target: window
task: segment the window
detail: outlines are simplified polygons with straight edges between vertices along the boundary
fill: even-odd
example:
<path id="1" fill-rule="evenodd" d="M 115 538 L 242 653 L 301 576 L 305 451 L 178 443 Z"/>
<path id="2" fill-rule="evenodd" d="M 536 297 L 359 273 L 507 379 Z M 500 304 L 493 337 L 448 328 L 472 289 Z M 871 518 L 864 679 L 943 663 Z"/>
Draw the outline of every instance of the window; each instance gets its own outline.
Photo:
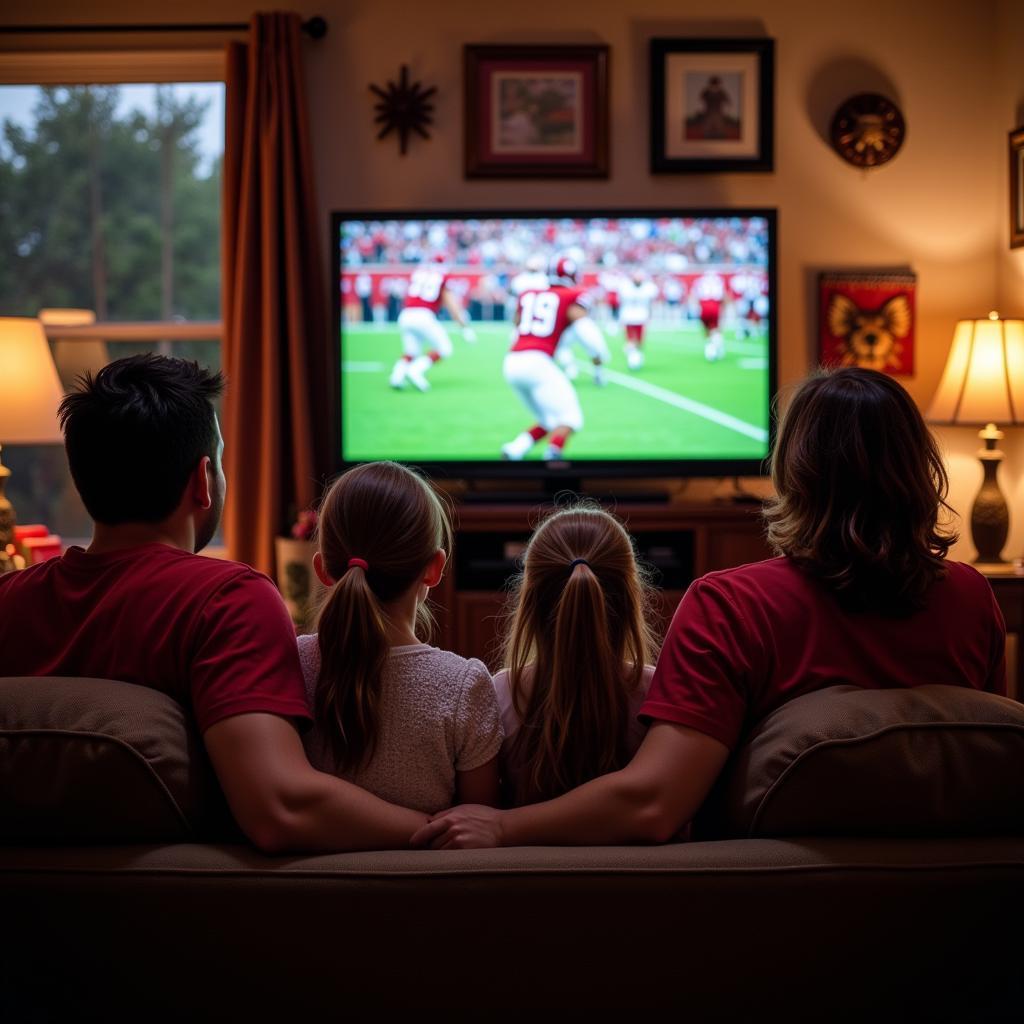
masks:
<path id="1" fill-rule="evenodd" d="M 220 366 L 220 178 L 224 141 L 224 82 L 186 80 L 199 71 L 218 79 L 220 54 L 197 60 L 195 54 L 121 55 L 20 55 L 25 68 L 13 75 L 0 63 L 0 76 L 19 84 L 0 85 L 0 315 L 35 316 L 43 309 L 91 310 L 97 324 L 112 324 L 100 343 L 63 336 L 59 327 L 47 327 L 59 372 L 66 387 L 83 368 L 98 369 L 106 360 L 150 350 Z M 71 482 L 60 446 L 7 446 L 2 457 L 13 473 L 7 489 L 21 523 L 42 522 L 67 541 L 89 537 L 90 523 Z M 30 85 L 30 59 L 41 73 Z M 148 72 L 156 80 L 139 82 Z"/>

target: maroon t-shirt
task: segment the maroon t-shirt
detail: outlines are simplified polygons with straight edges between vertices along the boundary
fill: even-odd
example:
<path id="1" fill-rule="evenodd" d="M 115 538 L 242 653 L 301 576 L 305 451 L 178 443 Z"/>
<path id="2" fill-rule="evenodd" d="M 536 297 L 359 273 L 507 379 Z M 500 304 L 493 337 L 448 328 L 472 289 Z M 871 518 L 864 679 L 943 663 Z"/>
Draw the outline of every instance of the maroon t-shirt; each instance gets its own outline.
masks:
<path id="1" fill-rule="evenodd" d="M 1006 694 L 1005 623 L 988 582 L 971 566 L 949 561 L 947 577 L 931 585 L 925 608 L 899 619 L 868 611 L 844 611 L 830 591 L 784 556 L 706 575 L 692 584 L 675 612 L 641 716 L 692 727 L 733 749 L 744 732 L 786 701 L 805 693 L 840 684 L 872 688 L 911 687 L 924 684 L 947 684 Z"/>
<path id="2" fill-rule="evenodd" d="M 239 563 L 198 556 L 157 542 L 97 555 L 73 546 L 61 557 L 0 577 L 0 676 L 58 675 L 103 678 L 134 683 L 161 690 L 192 709 L 201 732 L 226 717 L 248 712 L 265 712 L 302 719 L 309 718 L 294 630 L 280 595 L 267 577 Z"/>

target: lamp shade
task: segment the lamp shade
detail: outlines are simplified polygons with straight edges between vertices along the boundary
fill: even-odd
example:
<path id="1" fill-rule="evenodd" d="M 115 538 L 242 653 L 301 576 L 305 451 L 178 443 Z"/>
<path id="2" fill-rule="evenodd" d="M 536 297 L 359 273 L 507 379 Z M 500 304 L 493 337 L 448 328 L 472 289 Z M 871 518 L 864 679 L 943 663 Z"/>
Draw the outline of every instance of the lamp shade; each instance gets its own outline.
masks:
<path id="1" fill-rule="evenodd" d="M 100 338 L 71 340 L 61 339 L 59 331 L 60 327 L 85 327 L 95 324 L 95 313 L 88 309 L 48 308 L 40 310 L 38 315 L 51 340 L 53 357 L 63 387 L 70 389 L 80 377 L 97 372 L 110 362 L 107 343 Z"/>
<path id="2" fill-rule="evenodd" d="M 21 444 L 40 444 L 61 442 L 62 437 L 57 418 L 57 409 L 64 396 L 42 324 L 37 319 L 0 317 L 0 443 Z"/>
<path id="3" fill-rule="evenodd" d="M 926 417 L 932 423 L 982 426 L 990 422 L 1005 425 L 1024 424 L 1024 320 L 1002 320 L 992 313 L 987 319 L 963 320 L 957 323 L 943 375 Z"/>

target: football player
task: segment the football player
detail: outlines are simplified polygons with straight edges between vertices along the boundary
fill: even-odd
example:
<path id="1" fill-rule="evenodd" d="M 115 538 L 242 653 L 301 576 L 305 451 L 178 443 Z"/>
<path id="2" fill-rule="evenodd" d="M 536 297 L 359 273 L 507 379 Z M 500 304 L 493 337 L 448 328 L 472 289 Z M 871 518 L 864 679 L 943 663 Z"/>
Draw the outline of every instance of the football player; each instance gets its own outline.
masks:
<path id="1" fill-rule="evenodd" d="M 536 254 L 526 259 L 525 268 L 510 281 L 510 291 L 517 300 L 527 290 L 541 291 L 546 290 L 549 286 L 546 261 L 543 256 Z M 571 342 L 568 338 L 556 350 L 554 358 L 570 380 L 576 380 L 579 371 Z M 517 334 L 513 332 L 513 342 Z"/>
<path id="2" fill-rule="evenodd" d="M 519 461 L 541 440 L 548 436 L 545 460 L 561 460 L 568 437 L 583 428 L 583 415 L 575 389 L 554 358 L 559 347 L 567 341 L 579 343 L 593 359 L 595 379 L 602 382 L 609 357 L 604 337 L 590 315 L 591 301 L 585 289 L 577 286 L 577 269 L 573 260 L 563 256 L 556 260 L 549 275 L 551 286 L 543 290 L 527 290 L 519 297 L 516 314 L 517 335 L 503 365 L 504 377 L 536 420 L 535 424 L 501 447 L 502 457 Z"/>
<path id="3" fill-rule="evenodd" d="M 725 357 L 724 340 L 720 325 L 720 321 L 725 294 L 725 283 L 720 275 L 713 272 L 704 274 L 694 282 L 692 293 L 699 303 L 701 321 L 706 331 L 706 340 L 704 350 L 705 359 L 710 362 L 721 360 Z"/>
<path id="4" fill-rule="evenodd" d="M 401 335 L 403 354 L 394 366 L 389 379 L 390 386 L 397 389 L 403 387 L 407 379 L 420 391 L 424 392 L 431 388 L 425 374 L 437 361 L 452 355 L 452 344 L 447 332 L 437 317 L 443 304 L 454 321 L 461 326 L 463 340 L 471 344 L 477 340 L 468 316 L 449 285 L 449 278 L 443 255 L 437 254 L 430 264 L 421 265 L 412 273 L 403 307 L 398 317 L 398 324 Z"/>
<path id="5" fill-rule="evenodd" d="M 630 370 L 638 370 L 643 366 L 644 358 L 642 350 L 645 328 L 651 316 L 651 307 L 654 300 L 658 295 L 658 288 L 652 281 L 648 280 L 643 270 L 638 268 L 633 273 L 631 278 L 622 282 L 619 292 L 621 304 L 620 311 L 620 319 L 625 328 L 626 337 L 625 348 L 627 363 Z"/>

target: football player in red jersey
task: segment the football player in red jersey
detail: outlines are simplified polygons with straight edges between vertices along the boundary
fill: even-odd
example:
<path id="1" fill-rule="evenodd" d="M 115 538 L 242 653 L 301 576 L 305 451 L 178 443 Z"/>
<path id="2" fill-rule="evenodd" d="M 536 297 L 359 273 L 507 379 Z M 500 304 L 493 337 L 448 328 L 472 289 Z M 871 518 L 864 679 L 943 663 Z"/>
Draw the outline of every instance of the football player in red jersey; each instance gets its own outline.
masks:
<path id="1" fill-rule="evenodd" d="M 389 381 L 391 388 L 401 388 L 407 379 L 421 392 L 427 391 L 430 386 L 425 373 L 438 361 L 451 355 L 452 351 L 451 339 L 437 317 L 442 305 L 447 309 L 453 320 L 461 326 L 463 339 L 467 342 L 475 342 L 476 338 L 467 314 L 448 285 L 449 277 L 444 266 L 444 257 L 439 254 L 434 257 L 431 265 L 421 265 L 412 273 L 403 308 L 398 317 L 398 324 L 401 334 L 403 354 L 393 367 Z"/>
<path id="2" fill-rule="evenodd" d="M 595 368 L 595 381 L 603 383 L 604 367 L 609 357 L 604 337 L 590 315 L 591 302 L 584 289 L 576 286 L 577 270 L 573 260 L 563 257 L 556 260 L 549 276 L 553 285 L 545 290 L 525 290 L 519 297 L 516 314 L 517 336 L 504 360 L 503 371 L 506 380 L 536 419 L 535 424 L 501 448 L 503 458 L 520 461 L 542 438 L 549 437 L 545 460 L 561 460 L 566 440 L 583 427 L 583 415 L 575 389 L 556 361 L 555 355 L 560 345 L 570 341 L 577 342 L 591 355 Z"/>

